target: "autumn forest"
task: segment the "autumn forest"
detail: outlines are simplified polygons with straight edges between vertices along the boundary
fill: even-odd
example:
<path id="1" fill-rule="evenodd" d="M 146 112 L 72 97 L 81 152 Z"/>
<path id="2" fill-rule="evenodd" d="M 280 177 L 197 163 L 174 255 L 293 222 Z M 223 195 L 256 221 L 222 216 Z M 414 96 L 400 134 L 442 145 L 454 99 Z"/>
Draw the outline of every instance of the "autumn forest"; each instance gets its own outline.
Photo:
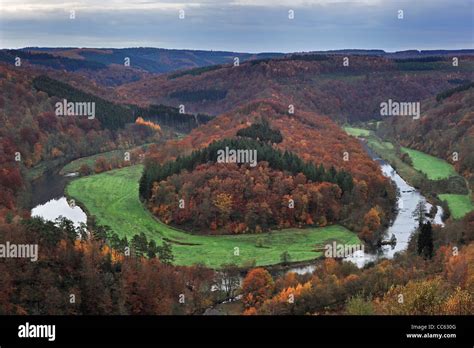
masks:
<path id="1" fill-rule="evenodd" d="M 474 55 L 473 49 L 405 50 L 337 49 L 289 50 L 285 53 L 243 53 L 228 51 L 169 49 L 145 47 L 117 48 L 61 47 L 1 48 L 0 58 L 0 316 L 61 315 L 105 315 L 276 316 L 471 316 L 474 312 Z"/>

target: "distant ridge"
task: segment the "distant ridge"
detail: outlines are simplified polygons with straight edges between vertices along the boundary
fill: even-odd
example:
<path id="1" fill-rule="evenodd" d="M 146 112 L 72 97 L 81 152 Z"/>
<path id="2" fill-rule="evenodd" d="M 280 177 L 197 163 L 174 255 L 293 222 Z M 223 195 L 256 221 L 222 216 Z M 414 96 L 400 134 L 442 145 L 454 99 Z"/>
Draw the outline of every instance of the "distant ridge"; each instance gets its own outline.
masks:
<path id="1" fill-rule="evenodd" d="M 54 48 L 44 47 L 28 47 L 16 51 L 32 54 L 49 54 L 53 56 L 57 59 L 59 57 L 80 60 L 84 60 L 107 66 L 114 64 L 123 66 L 125 58 L 129 58 L 131 67 L 151 73 L 167 73 L 187 69 L 203 67 L 220 64 L 232 63 L 236 57 L 242 62 L 249 60 L 267 58 L 275 58 L 285 55 L 282 53 L 260 53 L 259 54 L 224 51 L 190 50 L 184 49 L 168 49 L 147 47 L 125 48 L 73 48 L 69 47 L 65 48 L 58 47 Z"/>
<path id="2" fill-rule="evenodd" d="M 360 55 L 370 55 L 381 56 L 389 58 L 411 58 L 432 56 L 457 55 L 474 55 L 474 49 L 442 50 L 444 49 L 432 50 L 407 50 L 391 52 L 387 52 L 383 50 L 375 49 L 341 49 L 339 50 L 317 51 L 312 51 L 307 53 L 316 54 L 337 54 Z"/>

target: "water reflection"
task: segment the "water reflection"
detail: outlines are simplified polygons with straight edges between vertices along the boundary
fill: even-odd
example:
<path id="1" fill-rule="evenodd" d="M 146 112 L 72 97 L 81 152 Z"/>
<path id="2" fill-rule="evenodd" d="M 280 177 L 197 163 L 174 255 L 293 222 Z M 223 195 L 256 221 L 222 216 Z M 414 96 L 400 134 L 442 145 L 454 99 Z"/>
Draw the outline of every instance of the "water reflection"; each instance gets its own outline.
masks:
<path id="1" fill-rule="evenodd" d="M 74 205 L 70 205 L 65 196 L 57 199 L 52 199 L 43 204 L 38 205 L 31 210 L 31 215 L 41 217 L 46 220 L 55 221 L 58 217 L 62 216 L 72 221 L 76 227 L 79 227 L 81 223 L 87 223 L 87 217 L 83 210 L 79 207 Z"/>
<path id="2" fill-rule="evenodd" d="M 402 178 L 398 174 L 391 165 L 390 165 L 374 155 L 374 159 L 380 164 L 383 174 L 391 179 L 396 185 L 400 193 L 398 200 L 398 212 L 392 224 L 387 230 L 385 239 L 390 240 L 393 235 L 396 239 L 396 245 L 383 245 L 380 249 L 373 253 L 369 253 L 362 251 L 356 251 L 350 256 L 345 258 L 344 261 L 351 262 L 361 268 L 370 262 L 374 262 L 382 258 L 393 258 L 396 253 L 406 249 L 411 236 L 416 229 L 418 224 L 413 214 L 420 200 L 424 202 L 428 212 L 432 206 L 420 192 L 410 185 Z M 288 270 L 299 274 L 312 273 L 316 268 L 316 264 L 292 268 Z M 430 221 L 434 224 L 444 225 L 441 218 L 443 214 L 443 209 L 437 205 L 437 212 L 435 217 Z"/>

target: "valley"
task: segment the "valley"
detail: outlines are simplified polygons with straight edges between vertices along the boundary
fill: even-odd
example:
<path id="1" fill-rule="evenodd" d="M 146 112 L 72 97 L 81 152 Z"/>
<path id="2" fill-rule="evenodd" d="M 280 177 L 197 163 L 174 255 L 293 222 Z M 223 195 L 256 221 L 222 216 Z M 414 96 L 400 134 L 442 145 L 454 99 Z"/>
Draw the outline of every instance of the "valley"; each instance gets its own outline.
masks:
<path id="1" fill-rule="evenodd" d="M 463 56 L 464 66 L 454 69 L 448 57 L 391 58 L 387 55 L 353 55 L 347 72 L 338 64 L 342 57 L 336 54 L 298 54 L 260 58 L 249 56 L 238 66 L 203 61 L 157 73 L 156 61 L 142 61 L 140 68 L 119 76 L 114 61 L 124 53 L 66 49 L 52 54 L 32 52 L 21 56 L 31 63 L 23 72 L 0 62 L 0 82 L 6 91 L 0 103 L 3 113 L 0 145 L 4 150 L 0 195 L 5 201 L 0 211 L 0 236 L 13 236 L 27 242 L 40 241 L 39 259 L 53 261 L 61 273 L 48 274 L 46 263 L 23 267 L 61 294 L 73 291 L 73 284 L 84 295 L 80 309 L 57 309 L 59 313 L 202 314 L 227 303 L 234 314 L 385 314 L 417 312 L 413 307 L 398 307 L 393 290 L 408 292 L 408 300 L 434 288 L 441 304 L 441 313 L 465 313 L 471 309 L 451 306 L 452 301 L 465 301 L 471 285 L 473 203 L 471 150 L 472 116 L 471 55 Z M 95 118 L 58 117 L 53 106 L 60 100 L 96 102 Z M 420 118 L 380 115 L 379 105 L 387 100 L 421 101 Z M 327 245 L 353 251 L 342 257 L 326 253 Z M 0 267 L 21 283 L 23 270 Z M 419 313 L 430 313 L 431 304 L 428 300 Z M 176 304 L 176 294 L 184 295 L 189 301 Z M 288 305 L 287 296 L 294 295 L 297 301 Z M 45 312 L 23 303 L 31 312 Z M 449 253 L 459 249 L 460 260 Z M 12 116 L 15 109 L 21 116 L 19 121 Z M 44 60 L 55 68 L 45 69 Z M 61 307 L 45 304 L 48 310 Z M 137 58 L 145 51 L 136 50 Z"/>
<path id="2" fill-rule="evenodd" d="M 459 176 L 452 165 L 441 159 L 422 152 L 401 146 L 397 155 L 395 147 L 392 143 L 382 140 L 369 129 L 345 126 L 344 128 L 347 133 L 356 137 L 363 139 L 372 150 L 397 169 L 402 177 L 417 188 L 422 187 L 428 192 L 430 199 L 438 202 L 442 201 L 446 202 L 455 219 L 459 219 L 474 210 L 474 204 L 472 201 L 470 193 L 464 194 L 439 193 L 440 189 L 436 187 L 437 180 L 447 179 Z M 429 189 L 422 183 L 426 180 L 423 175 L 434 183 L 434 188 Z M 412 165 L 402 160 L 402 153 L 410 155 Z M 435 200 L 437 195 L 439 200 Z M 445 190 L 444 187 L 440 190 Z"/>
<path id="3" fill-rule="evenodd" d="M 286 230 L 243 236 L 199 236 L 168 226 L 152 216 L 138 199 L 138 182 L 144 166 L 137 165 L 109 171 L 108 172 L 74 180 L 65 187 L 68 197 L 72 198 L 100 224 L 108 226 L 121 237 L 126 237 L 130 240 L 135 235 L 144 232 L 146 236 L 160 244 L 165 240 L 172 243 L 176 264 L 181 265 L 202 264 L 216 269 L 231 261 L 243 269 L 256 266 L 268 266 L 282 263 L 281 256 L 283 252 L 288 252 L 291 258 L 291 263 L 309 263 L 322 257 L 325 245 L 333 240 L 343 244 L 356 244 L 361 242 L 354 233 L 338 225 L 319 228 L 309 228 L 298 230 Z M 392 178 L 401 192 L 399 200 L 399 209 L 395 221 L 386 233 L 387 240 L 393 233 L 397 239 L 396 247 L 388 245 L 373 253 L 357 254 L 347 259 L 361 266 L 379 257 L 393 257 L 394 253 L 406 249 L 411 230 L 412 232 L 417 226 L 411 215 L 420 199 L 412 193 L 413 188 L 407 188 L 407 185 L 388 164 L 382 164 L 384 174 Z M 81 163 L 89 163 L 91 167 L 97 158 L 103 156 L 108 157 L 109 152 L 74 161 L 66 165 L 60 172 L 64 174 L 79 169 Z M 344 127 L 348 133 L 358 136 L 368 136 L 370 131 L 362 128 Z M 52 220 L 61 215 L 60 209 L 52 218 L 47 212 L 38 214 Z M 439 210 L 435 219 L 435 223 L 441 223 L 442 208 L 438 206 Z M 469 211 L 469 207 L 461 200 L 461 209 Z M 293 270 L 304 269 L 308 272 L 313 269 L 304 266 Z M 450 199 L 459 199 L 447 194 Z M 54 201 L 46 204 L 59 204 Z M 408 220 L 413 227 L 408 227 Z M 456 218 L 462 217 L 455 214 Z"/>

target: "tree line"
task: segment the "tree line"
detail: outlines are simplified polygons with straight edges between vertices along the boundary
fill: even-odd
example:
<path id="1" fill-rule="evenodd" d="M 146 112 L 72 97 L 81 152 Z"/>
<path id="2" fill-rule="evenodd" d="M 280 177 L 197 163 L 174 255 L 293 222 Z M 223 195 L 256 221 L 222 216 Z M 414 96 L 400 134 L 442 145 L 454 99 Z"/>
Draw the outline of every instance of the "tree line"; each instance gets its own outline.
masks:
<path id="1" fill-rule="evenodd" d="M 163 164 L 152 161 L 148 161 L 145 166 L 144 171 L 140 180 L 139 192 L 142 199 L 150 199 L 151 189 L 154 182 L 159 182 L 174 174 L 177 174 L 184 170 L 192 171 L 197 165 L 210 162 L 217 162 L 218 151 L 226 148 L 244 150 L 256 150 L 258 161 L 264 161 L 268 162 L 270 167 L 276 170 L 285 171 L 289 172 L 293 174 L 303 173 L 307 179 L 313 182 L 321 182 L 325 181 L 337 184 L 341 188 L 343 192 L 350 192 L 354 186 L 352 175 L 344 170 L 336 170 L 332 165 L 327 171 L 321 162 L 318 166 L 311 162 L 305 162 L 294 153 L 273 148 L 271 145 L 253 139 L 245 138 L 239 138 L 235 139 L 224 139 L 219 141 L 215 141 L 205 148 L 200 150 L 193 151 L 191 155 L 182 157 L 178 156 L 175 161 L 169 161 Z"/>
<path id="2" fill-rule="evenodd" d="M 71 71 L 76 71 L 82 69 L 88 69 L 96 71 L 106 68 L 106 65 L 99 62 L 61 57 L 56 56 L 46 53 L 37 53 L 21 50 L 0 50 L 0 60 L 12 64 L 15 62 L 15 58 L 18 57 L 32 64 L 39 65 L 55 69 Z"/>
<path id="3" fill-rule="evenodd" d="M 197 127 L 210 121 L 213 117 L 206 114 L 198 114 L 196 115 L 184 113 L 180 113 L 178 108 L 172 107 L 161 104 L 159 105 L 151 105 L 145 108 L 134 105 L 127 105 L 134 111 L 134 115 L 143 117 L 143 118 L 154 121 L 163 126 L 167 126 L 186 133 Z"/>
<path id="4" fill-rule="evenodd" d="M 213 117 L 203 114 L 194 115 L 180 113 L 178 108 L 161 105 L 151 105 L 145 108 L 134 105 L 120 105 L 88 93 L 82 91 L 67 84 L 44 75 L 36 77 L 33 81 L 33 86 L 38 90 L 45 92 L 49 95 L 65 99 L 72 102 L 94 102 L 96 106 L 96 116 L 103 128 L 114 130 L 125 127 L 126 124 L 133 123 L 135 119 L 139 116 L 156 121 L 162 125 L 172 127 L 179 131 L 187 132 L 196 127 L 209 121 Z"/>
<path id="5" fill-rule="evenodd" d="M 472 87 L 474 87 L 474 82 L 470 82 L 466 83 L 454 88 L 446 90 L 438 94 L 437 93 L 436 99 L 438 102 L 443 100 L 449 97 L 458 92 L 464 91 L 469 89 Z"/>
<path id="6" fill-rule="evenodd" d="M 283 139 L 281 132 L 277 129 L 272 129 L 269 124 L 268 120 L 264 118 L 260 123 L 255 123 L 248 127 L 239 130 L 236 135 L 242 137 L 246 137 L 265 142 L 276 143 L 281 143 Z"/>
<path id="7" fill-rule="evenodd" d="M 50 96 L 55 96 L 59 98 L 65 99 L 69 102 L 94 102 L 95 104 L 96 117 L 104 128 L 114 130 L 122 128 L 128 123 L 134 123 L 134 115 L 132 111 L 124 106 L 113 103 L 91 94 L 82 91 L 62 82 L 51 78 L 47 76 L 42 75 L 37 77 L 33 81 L 33 86 L 38 90 L 45 92 Z"/>

